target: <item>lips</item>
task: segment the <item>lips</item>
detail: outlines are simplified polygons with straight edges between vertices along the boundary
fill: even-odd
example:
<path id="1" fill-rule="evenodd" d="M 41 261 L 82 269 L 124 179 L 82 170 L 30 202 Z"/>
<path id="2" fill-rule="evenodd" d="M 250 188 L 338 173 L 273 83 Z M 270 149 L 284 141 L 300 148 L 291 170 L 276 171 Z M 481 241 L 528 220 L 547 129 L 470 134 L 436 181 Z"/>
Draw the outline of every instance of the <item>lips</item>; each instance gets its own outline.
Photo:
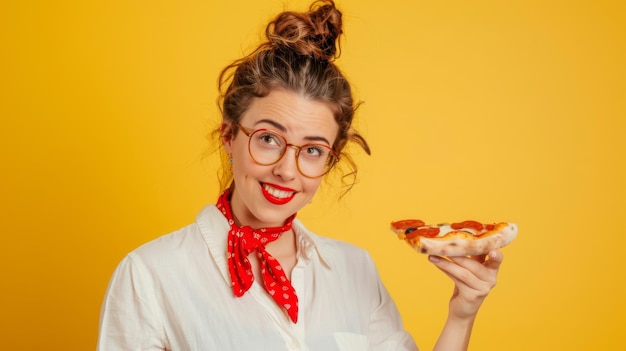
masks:
<path id="1" fill-rule="evenodd" d="M 263 195 L 269 202 L 273 204 L 280 205 L 286 204 L 294 198 L 296 191 L 292 189 L 283 187 L 273 184 L 261 183 L 261 190 Z"/>

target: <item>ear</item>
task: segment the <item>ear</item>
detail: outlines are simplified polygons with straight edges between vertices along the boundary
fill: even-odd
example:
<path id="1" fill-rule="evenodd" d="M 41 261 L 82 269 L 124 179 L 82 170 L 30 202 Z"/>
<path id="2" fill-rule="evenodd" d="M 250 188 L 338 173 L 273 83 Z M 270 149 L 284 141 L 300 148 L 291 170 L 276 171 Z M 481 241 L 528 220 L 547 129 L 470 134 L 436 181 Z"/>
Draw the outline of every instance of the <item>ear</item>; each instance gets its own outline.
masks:
<path id="1" fill-rule="evenodd" d="M 221 125 L 220 129 L 221 139 L 223 145 L 225 149 L 228 154 L 231 154 L 232 143 L 233 137 L 233 124 L 230 122 L 223 122 Z"/>

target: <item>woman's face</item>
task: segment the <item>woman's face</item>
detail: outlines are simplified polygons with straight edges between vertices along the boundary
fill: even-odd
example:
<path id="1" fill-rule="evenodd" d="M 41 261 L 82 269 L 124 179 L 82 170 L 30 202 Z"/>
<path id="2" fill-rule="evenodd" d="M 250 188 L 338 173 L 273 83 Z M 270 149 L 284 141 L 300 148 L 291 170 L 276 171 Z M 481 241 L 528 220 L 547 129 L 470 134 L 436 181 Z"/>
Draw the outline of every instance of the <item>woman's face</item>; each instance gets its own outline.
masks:
<path id="1" fill-rule="evenodd" d="M 307 178 L 298 171 L 295 155 L 297 150 L 288 146 L 285 153 L 276 164 L 268 166 L 258 165 L 251 157 L 248 150 L 249 137 L 240 129 L 235 138 L 228 138 L 235 126 L 226 126 L 231 132 L 226 133 L 223 140 L 225 148 L 232 158 L 232 169 L 235 188 L 231 201 L 232 210 L 240 225 L 248 225 L 256 228 L 282 225 L 287 217 L 295 213 L 312 200 L 323 178 Z M 288 143 L 296 145 L 319 143 L 332 147 L 338 132 L 338 125 L 329 106 L 322 102 L 311 100 L 298 94 L 277 89 L 265 97 L 254 99 L 249 108 L 241 117 L 240 125 L 252 131 L 263 128 L 270 129 L 283 135 Z"/>

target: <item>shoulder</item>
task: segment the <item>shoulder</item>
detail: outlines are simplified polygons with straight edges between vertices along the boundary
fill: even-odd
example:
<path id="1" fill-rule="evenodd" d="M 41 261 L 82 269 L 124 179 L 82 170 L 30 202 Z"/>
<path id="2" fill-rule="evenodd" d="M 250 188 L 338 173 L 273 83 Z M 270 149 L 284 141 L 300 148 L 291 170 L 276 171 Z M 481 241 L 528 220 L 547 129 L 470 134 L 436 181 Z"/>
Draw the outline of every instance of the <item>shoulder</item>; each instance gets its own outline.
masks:
<path id="1" fill-rule="evenodd" d="M 136 262 L 141 262 L 149 266 L 166 264 L 169 261 L 177 257 L 187 255 L 187 251 L 197 245 L 200 237 L 198 233 L 197 225 L 193 223 L 167 234 L 163 235 L 143 244 L 127 254 L 127 259 Z"/>
<path id="2" fill-rule="evenodd" d="M 200 254 L 207 251 L 208 240 L 212 236 L 220 236 L 223 218 L 213 204 L 204 208 L 196 217 L 196 221 L 170 233 L 161 236 L 142 245 L 130 252 L 128 256 L 134 260 L 140 260 L 152 264 L 162 265 L 167 263 L 172 260 L 188 259 L 192 257 L 196 254 Z"/>
<path id="3" fill-rule="evenodd" d="M 306 248 L 310 255 L 314 249 L 318 253 L 322 260 L 332 267 L 337 265 L 344 266 L 360 267 L 361 269 L 365 266 L 373 266 L 373 262 L 371 256 L 366 250 L 351 243 L 327 237 L 321 236 L 308 230 L 301 222 L 296 220 L 294 226 L 300 238 L 300 242 L 305 244 L 309 240 L 311 248 Z"/>

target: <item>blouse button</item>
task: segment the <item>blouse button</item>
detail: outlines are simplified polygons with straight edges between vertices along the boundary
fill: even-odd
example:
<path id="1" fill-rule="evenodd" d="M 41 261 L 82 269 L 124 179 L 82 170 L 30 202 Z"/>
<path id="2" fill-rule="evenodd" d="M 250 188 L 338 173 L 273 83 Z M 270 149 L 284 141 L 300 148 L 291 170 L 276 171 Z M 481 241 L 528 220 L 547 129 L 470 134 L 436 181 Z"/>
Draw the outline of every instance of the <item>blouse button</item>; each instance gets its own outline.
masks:
<path id="1" fill-rule="evenodd" d="M 298 350 L 299 348 L 299 344 L 297 340 L 296 339 L 292 339 L 291 344 L 290 342 L 289 349 L 292 350 Z"/>

